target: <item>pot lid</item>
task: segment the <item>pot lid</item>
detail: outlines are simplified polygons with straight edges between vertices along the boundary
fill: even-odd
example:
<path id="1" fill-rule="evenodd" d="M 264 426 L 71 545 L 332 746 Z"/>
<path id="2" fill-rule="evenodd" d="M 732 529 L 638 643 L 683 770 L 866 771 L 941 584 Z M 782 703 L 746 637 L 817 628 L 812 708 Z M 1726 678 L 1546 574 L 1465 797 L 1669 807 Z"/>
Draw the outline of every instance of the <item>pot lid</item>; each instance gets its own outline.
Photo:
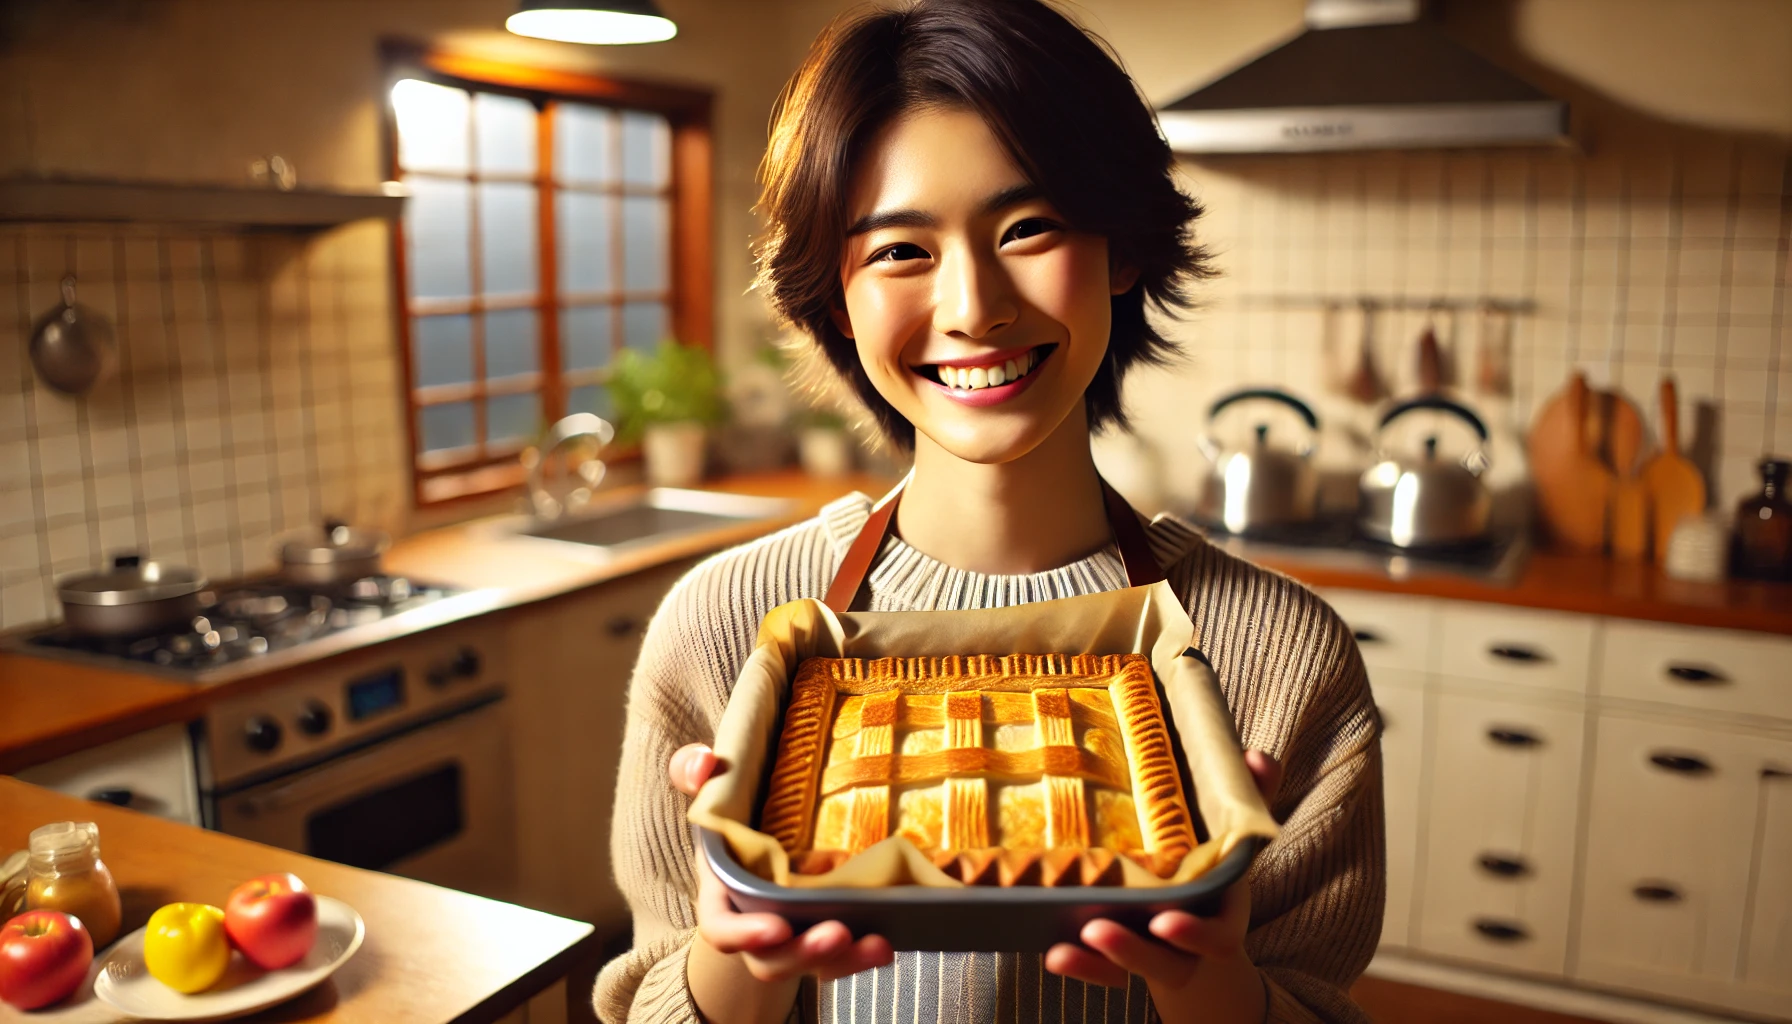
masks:
<path id="1" fill-rule="evenodd" d="M 113 568 L 107 571 L 67 578 L 58 585 L 58 596 L 63 603 L 96 606 L 116 606 L 131 605 L 184 596 L 198 592 L 207 585 L 206 579 L 194 570 L 141 559 L 139 555 L 123 555 L 115 558 Z"/>
<path id="2" fill-rule="evenodd" d="M 320 529 L 306 531 L 283 543 L 279 549 L 282 562 L 289 565 L 298 564 L 323 565 L 377 558 L 389 547 L 390 539 L 384 532 L 354 528 L 339 521 L 326 520 Z"/>

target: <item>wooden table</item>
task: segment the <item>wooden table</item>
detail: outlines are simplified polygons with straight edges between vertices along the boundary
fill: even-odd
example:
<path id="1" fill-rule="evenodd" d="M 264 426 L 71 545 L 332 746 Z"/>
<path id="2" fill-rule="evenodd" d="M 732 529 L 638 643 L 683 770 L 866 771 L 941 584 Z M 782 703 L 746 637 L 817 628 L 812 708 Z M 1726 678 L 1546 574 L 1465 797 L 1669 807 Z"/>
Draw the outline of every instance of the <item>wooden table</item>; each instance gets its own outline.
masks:
<path id="1" fill-rule="evenodd" d="M 49 791 L 0 776 L 0 852 L 24 847 L 30 829 L 59 820 L 91 820 L 99 825 L 102 855 L 125 897 L 123 935 L 143 925 L 156 907 L 179 900 L 223 904 L 234 885 L 259 874 L 291 870 L 318 893 L 343 900 L 362 915 L 367 929 L 364 945 L 333 977 L 303 996 L 243 1020 L 352 1024 L 483 1024 L 501 1019 L 527 1002 L 532 1024 L 548 1019 L 588 1018 L 589 989 L 582 985 L 555 987 L 572 971 L 585 978 L 598 953 L 591 925 L 407 879 L 349 867 Z M 24 1015 L 0 1004 L 0 1019 L 63 1024 L 127 1020 L 86 991 L 61 1008 Z"/>

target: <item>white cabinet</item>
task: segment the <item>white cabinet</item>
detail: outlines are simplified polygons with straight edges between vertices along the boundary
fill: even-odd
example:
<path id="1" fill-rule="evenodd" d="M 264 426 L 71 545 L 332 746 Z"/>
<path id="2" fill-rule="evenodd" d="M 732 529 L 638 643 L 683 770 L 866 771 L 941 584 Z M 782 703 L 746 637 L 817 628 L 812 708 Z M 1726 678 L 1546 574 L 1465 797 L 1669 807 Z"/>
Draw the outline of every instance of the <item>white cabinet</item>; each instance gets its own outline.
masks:
<path id="1" fill-rule="evenodd" d="M 1760 813 L 1754 850 L 1749 899 L 1744 912 L 1749 925 L 1744 935 L 1740 991 L 1729 1001 L 1732 1006 L 1753 1013 L 1792 1016 L 1792 741 L 1770 745 L 1758 780 Z"/>
<path id="2" fill-rule="evenodd" d="M 1441 639 L 1437 668 L 1443 675 L 1578 694 L 1586 693 L 1591 673 L 1596 621 L 1586 616 L 1446 601 L 1439 613 Z"/>
<path id="3" fill-rule="evenodd" d="M 1353 631 L 1363 658 L 1374 680 L 1382 678 L 1376 670 L 1386 668 L 1401 671 L 1423 673 L 1431 668 L 1436 637 L 1436 603 L 1397 595 L 1384 595 L 1342 590 L 1328 590 L 1321 594 Z"/>
<path id="4" fill-rule="evenodd" d="M 1373 694 L 1383 722 L 1382 748 L 1384 776 L 1387 877 L 1387 894 L 1381 942 L 1388 947 L 1410 946 L 1422 815 L 1421 804 L 1427 698 L 1422 685 L 1424 676 L 1392 670 L 1373 670 Z"/>
<path id="5" fill-rule="evenodd" d="M 1792 638 L 1733 631 L 1639 622 L 1613 622 L 1606 625 L 1597 689 L 1601 696 L 1656 702 L 1700 710 L 1792 719 Z"/>
<path id="6" fill-rule="evenodd" d="M 1563 973 L 1567 947 L 1584 719 L 1579 709 L 1450 690 L 1435 694 L 1429 798 L 1425 823 L 1424 872 L 1415 945 L 1424 951 L 1547 975 Z"/>
<path id="7" fill-rule="evenodd" d="M 160 727 L 19 771 L 18 779 L 84 799 L 101 800 L 195 827 L 201 824 L 194 748 L 185 724 Z"/>

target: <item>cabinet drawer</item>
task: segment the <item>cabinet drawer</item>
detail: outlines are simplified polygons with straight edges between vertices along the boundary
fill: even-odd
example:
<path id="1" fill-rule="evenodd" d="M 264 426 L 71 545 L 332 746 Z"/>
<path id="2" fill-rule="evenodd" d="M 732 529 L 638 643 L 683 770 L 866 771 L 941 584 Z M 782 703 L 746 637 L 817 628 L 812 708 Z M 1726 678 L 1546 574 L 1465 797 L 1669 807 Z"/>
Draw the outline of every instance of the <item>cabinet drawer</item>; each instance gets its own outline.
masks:
<path id="1" fill-rule="evenodd" d="M 1584 694 L 1588 688 L 1595 623 L 1591 617 L 1568 614 L 1539 612 L 1486 605 L 1450 603 L 1440 609 L 1440 672 L 1466 678 Z"/>
<path id="2" fill-rule="evenodd" d="M 1734 631 L 1623 621 L 1606 622 L 1598 690 L 1601 695 L 1651 701 L 1717 711 L 1792 718 L 1792 638 Z"/>
<path id="3" fill-rule="evenodd" d="M 1755 886 L 1783 884 L 1784 868 L 1763 863 L 1760 850 L 1764 783 L 1774 782 L 1762 740 L 1746 735 L 1669 723 L 1637 720 L 1607 714 L 1598 720 L 1575 975 L 1580 979 L 1654 994 L 1721 1003 L 1738 993 L 1738 964 L 1750 956 L 1743 939 L 1751 915 Z M 1766 953 L 1761 967 L 1788 953 L 1782 939 L 1779 952 Z"/>
<path id="4" fill-rule="evenodd" d="M 1430 952 L 1543 975 L 1561 975 L 1565 969 L 1584 720 L 1581 711 L 1453 693 L 1435 694 L 1430 786 L 1416 946 Z"/>
<path id="5" fill-rule="evenodd" d="M 1365 664 L 1374 676 L 1379 667 L 1423 672 L 1431 667 L 1431 651 L 1436 632 L 1436 603 L 1410 598 L 1336 589 L 1323 591 L 1321 595 L 1354 631 Z"/>

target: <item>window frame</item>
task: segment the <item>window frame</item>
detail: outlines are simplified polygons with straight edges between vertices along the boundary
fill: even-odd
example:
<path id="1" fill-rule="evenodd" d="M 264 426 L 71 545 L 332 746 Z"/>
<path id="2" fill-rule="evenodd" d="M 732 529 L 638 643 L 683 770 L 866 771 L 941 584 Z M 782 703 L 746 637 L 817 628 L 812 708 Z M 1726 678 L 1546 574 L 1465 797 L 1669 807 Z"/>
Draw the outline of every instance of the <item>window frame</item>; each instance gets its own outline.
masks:
<path id="1" fill-rule="evenodd" d="M 665 117 L 670 129 L 670 260 L 667 302 L 672 333 L 681 343 L 712 350 L 714 341 L 713 258 L 713 93 L 705 89 L 506 63 L 442 51 L 403 41 L 382 43 L 385 72 L 381 97 L 385 171 L 389 180 L 401 179 L 396 116 L 388 96 L 392 85 L 403 78 L 527 99 L 537 105 L 537 160 L 532 182 L 536 187 L 538 291 L 531 301 L 490 301 L 476 288 L 468 300 L 413 300 L 409 294 L 409 252 L 404 224 L 396 221 L 392 229 L 392 286 L 403 377 L 402 386 L 414 507 L 423 509 L 486 496 L 522 485 L 526 475 L 517 457 L 528 442 L 486 443 L 484 431 L 486 395 L 539 393 L 543 415 L 550 419 L 566 413 L 567 373 L 562 370 L 556 204 L 560 188 L 553 180 L 554 104 L 567 101 L 646 111 Z M 528 388 L 505 387 L 489 390 L 484 374 L 484 344 L 474 345 L 473 379 L 467 384 L 416 386 L 415 316 L 460 311 L 473 314 L 477 331 L 480 312 L 508 308 L 534 308 L 539 316 L 539 367 Z M 421 448 L 421 392 L 448 399 L 475 399 L 475 443 L 450 457 L 433 460 Z M 592 369 L 581 383 L 601 383 L 605 371 Z M 635 458 L 634 451 L 615 451 L 615 459 Z M 624 194 L 627 187 L 620 182 L 605 188 Z M 477 263 L 477 225 L 473 225 L 474 258 Z"/>

